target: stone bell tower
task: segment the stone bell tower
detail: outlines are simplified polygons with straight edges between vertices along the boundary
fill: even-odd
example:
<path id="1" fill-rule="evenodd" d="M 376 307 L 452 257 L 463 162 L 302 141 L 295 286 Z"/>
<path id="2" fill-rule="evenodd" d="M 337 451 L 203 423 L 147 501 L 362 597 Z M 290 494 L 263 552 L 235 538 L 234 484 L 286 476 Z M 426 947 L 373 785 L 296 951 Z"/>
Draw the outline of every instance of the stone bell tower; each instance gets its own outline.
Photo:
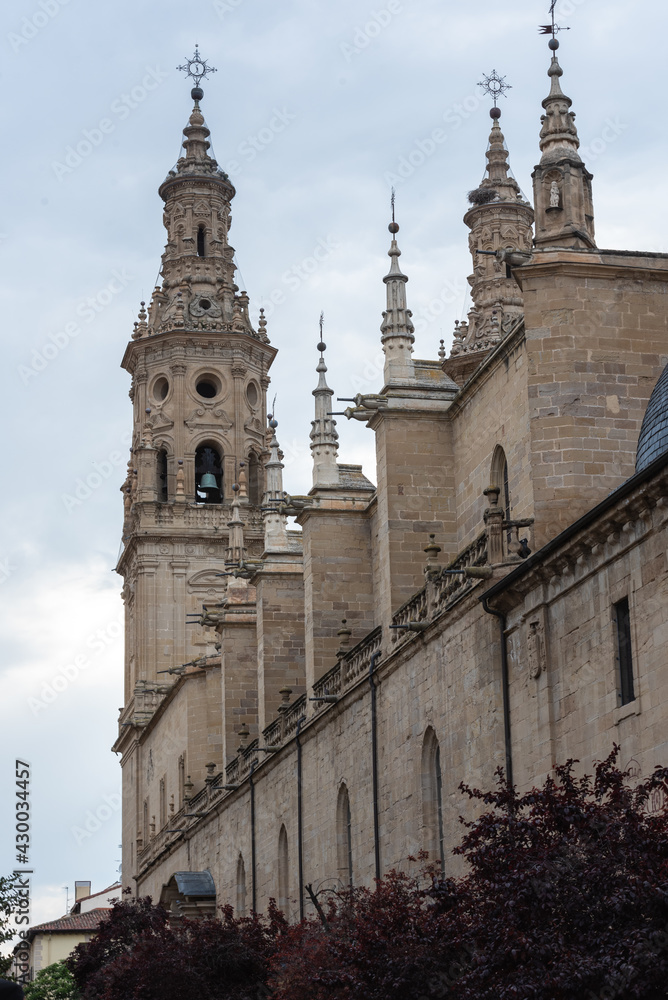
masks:
<path id="1" fill-rule="evenodd" d="M 490 114 L 492 124 L 486 156 L 487 168 L 479 187 L 469 192 L 470 207 L 464 216 L 464 222 L 470 228 L 469 247 L 473 261 L 473 273 L 468 277 L 473 303 L 466 322 L 456 324 L 451 354 L 442 367 L 459 385 L 463 385 L 488 354 L 507 334 L 523 314 L 523 300 L 521 292 L 509 269 L 508 258 L 512 253 L 531 254 L 534 211 L 525 199 L 510 170 L 504 136 L 500 126 L 501 110 L 496 100 L 510 87 L 494 70 L 480 86 L 495 99 Z"/>
<path id="2" fill-rule="evenodd" d="M 248 296 L 235 285 L 234 251 L 228 240 L 235 188 L 210 154 L 209 132 L 200 108 L 203 92 L 198 83 L 209 69 L 196 52 L 187 67 L 196 84 L 192 91 L 194 106 L 184 133 L 182 154 L 159 188 L 168 238 L 162 258 L 161 283 L 155 288 L 147 311 L 144 302 L 121 365 L 132 375 L 133 428 L 132 447 L 124 493 L 123 551 L 116 570 L 124 577 L 123 595 L 126 613 L 125 702 L 116 749 L 123 754 L 124 785 L 124 845 L 142 837 L 140 764 L 142 728 L 150 724 L 181 665 L 196 660 L 203 668 L 221 669 L 214 630 L 187 626 L 187 615 L 201 612 L 202 603 L 219 603 L 225 598 L 230 526 L 236 493 L 249 557 L 262 555 L 263 525 L 260 507 L 265 486 L 268 371 L 277 351 L 269 344 L 262 310 L 257 330 L 250 321 Z M 189 735 L 184 733 L 182 750 L 192 756 Z"/>

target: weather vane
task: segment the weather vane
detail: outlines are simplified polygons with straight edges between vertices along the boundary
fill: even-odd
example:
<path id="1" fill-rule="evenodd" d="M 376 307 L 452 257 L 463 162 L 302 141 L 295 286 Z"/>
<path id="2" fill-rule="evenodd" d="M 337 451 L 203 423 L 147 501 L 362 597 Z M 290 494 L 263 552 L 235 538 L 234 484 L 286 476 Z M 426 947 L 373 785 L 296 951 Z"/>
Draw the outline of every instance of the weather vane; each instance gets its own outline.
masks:
<path id="1" fill-rule="evenodd" d="M 548 34 L 552 35 L 552 39 L 556 42 L 556 34 L 562 30 L 570 30 L 569 27 L 560 26 L 555 23 L 555 11 L 557 0 L 551 0 L 549 12 L 551 16 L 551 24 L 539 26 L 539 32 L 542 34 Z M 558 46 L 554 46 L 555 49 Z"/>
<path id="2" fill-rule="evenodd" d="M 195 82 L 195 87 L 199 88 L 201 80 L 206 78 L 208 74 L 216 72 L 217 68 L 207 65 L 206 60 L 202 59 L 199 50 L 197 43 L 194 54 L 190 59 L 187 59 L 183 65 L 177 67 L 177 70 L 184 72 L 187 77 L 191 77 Z"/>
<path id="3" fill-rule="evenodd" d="M 505 82 L 506 78 L 500 76 L 494 68 L 491 74 L 483 76 L 483 80 L 479 82 L 478 86 L 482 88 L 483 92 L 492 97 L 495 109 L 497 106 L 499 96 L 505 96 L 508 89 L 512 89 L 510 85 Z"/>

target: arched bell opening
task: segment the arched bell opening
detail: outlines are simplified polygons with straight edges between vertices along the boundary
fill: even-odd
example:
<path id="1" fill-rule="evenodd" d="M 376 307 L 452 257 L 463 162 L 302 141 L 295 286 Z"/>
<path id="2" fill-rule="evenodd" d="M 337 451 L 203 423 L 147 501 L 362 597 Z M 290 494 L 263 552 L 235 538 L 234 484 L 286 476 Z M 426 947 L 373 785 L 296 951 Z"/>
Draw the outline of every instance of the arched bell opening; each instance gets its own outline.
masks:
<path id="1" fill-rule="evenodd" d="M 206 257 L 205 231 L 205 227 L 203 225 L 199 225 L 197 232 L 197 253 L 199 257 Z"/>
<path id="2" fill-rule="evenodd" d="M 259 460 L 257 455 L 251 451 L 248 456 L 247 460 L 248 476 L 248 490 L 249 504 L 259 506 L 261 501 L 261 469 Z"/>
<path id="3" fill-rule="evenodd" d="M 168 460 L 167 451 L 163 448 L 158 451 L 156 458 L 156 489 L 158 502 L 165 503 L 168 501 Z"/>
<path id="4" fill-rule="evenodd" d="M 210 444 L 203 444 L 197 449 L 195 457 L 195 499 L 197 503 L 210 504 L 222 504 L 223 492 L 223 476 L 222 457 L 217 448 Z"/>

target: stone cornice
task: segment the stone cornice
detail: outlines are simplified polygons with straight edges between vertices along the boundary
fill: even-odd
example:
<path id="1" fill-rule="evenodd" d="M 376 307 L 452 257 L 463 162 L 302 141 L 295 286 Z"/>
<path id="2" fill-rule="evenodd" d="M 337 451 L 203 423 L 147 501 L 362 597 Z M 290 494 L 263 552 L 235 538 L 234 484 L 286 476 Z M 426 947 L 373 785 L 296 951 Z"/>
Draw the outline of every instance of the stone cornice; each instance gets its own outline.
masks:
<path id="1" fill-rule="evenodd" d="M 605 275 L 608 280 L 628 279 L 631 273 L 634 278 L 650 280 L 668 281 L 668 255 L 637 252 L 631 253 L 612 251 L 586 250 L 579 251 L 557 248 L 553 250 L 547 249 L 536 251 L 529 262 L 513 269 L 513 275 L 522 290 L 527 279 L 535 275 L 546 276 L 558 275 L 579 278 L 594 277 L 599 278 Z"/>
<path id="2" fill-rule="evenodd" d="M 207 347 L 214 340 L 221 348 L 237 352 L 241 347 L 251 357 L 257 353 L 260 361 L 264 362 L 264 371 L 270 368 L 277 353 L 277 348 L 241 331 L 216 329 L 202 330 L 184 328 L 165 331 L 128 343 L 121 364 L 122 368 L 133 374 L 139 361 L 149 348 L 187 341 L 199 347 Z M 179 361 L 190 361 L 194 363 L 205 364 L 212 359 L 205 356 L 187 354 L 179 356 Z"/>

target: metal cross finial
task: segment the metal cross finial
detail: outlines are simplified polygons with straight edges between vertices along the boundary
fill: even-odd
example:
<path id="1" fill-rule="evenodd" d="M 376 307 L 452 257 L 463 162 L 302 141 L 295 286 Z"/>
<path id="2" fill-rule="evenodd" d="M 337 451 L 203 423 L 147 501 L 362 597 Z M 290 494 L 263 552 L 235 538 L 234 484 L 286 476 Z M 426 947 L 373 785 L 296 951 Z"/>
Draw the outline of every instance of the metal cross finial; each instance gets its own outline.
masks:
<path id="1" fill-rule="evenodd" d="M 395 189 L 396 188 L 392 187 L 391 192 L 391 202 L 392 222 L 395 223 Z"/>
<path id="2" fill-rule="evenodd" d="M 184 72 L 187 77 L 191 77 L 195 82 L 195 86 L 199 88 L 201 79 L 205 79 L 208 74 L 216 72 L 217 68 L 207 65 L 206 60 L 202 59 L 199 50 L 197 43 L 193 57 L 187 59 L 183 65 L 177 67 L 177 70 Z"/>
<path id="3" fill-rule="evenodd" d="M 498 97 L 505 96 L 508 89 L 512 89 L 510 85 L 505 82 L 506 78 L 500 76 L 494 68 L 491 74 L 483 76 L 483 80 L 479 82 L 478 86 L 482 88 L 483 92 L 493 97 L 494 107 L 497 107 Z"/>
<path id="4" fill-rule="evenodd" d="M 316 349 L 320 352 L 321 358 L 321 362 L 325 363 L 324 362 L 324 352 L 326 349 L 326 345 L 323 338 L 324 320 L 324 311 L 321 311 L 319 319 L 320 339 Z M 319 372 L 321 370 L 319 366 L 318 368 Z M 326 371 L 326 368 L 323 369 Z"/>

